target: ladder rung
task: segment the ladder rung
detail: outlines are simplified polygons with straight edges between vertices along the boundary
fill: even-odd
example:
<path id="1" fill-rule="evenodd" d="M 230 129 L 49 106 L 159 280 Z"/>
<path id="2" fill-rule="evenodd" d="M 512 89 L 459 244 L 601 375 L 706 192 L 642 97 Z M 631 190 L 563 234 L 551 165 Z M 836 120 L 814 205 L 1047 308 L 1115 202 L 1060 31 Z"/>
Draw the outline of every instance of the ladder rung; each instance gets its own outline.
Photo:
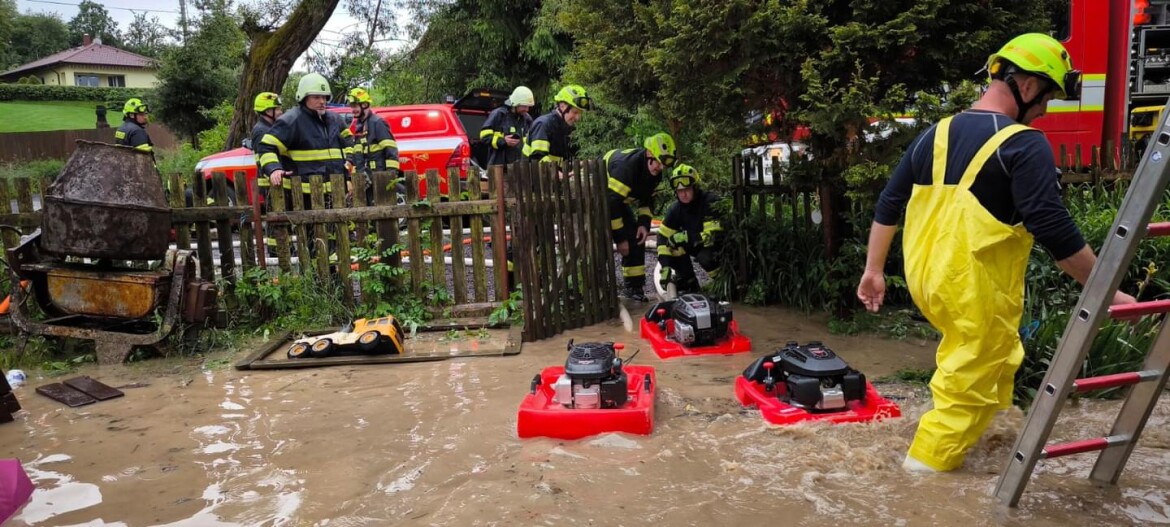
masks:
<path id="1" fill-rule="evenodd" d="M 1124 304 L 1114 305 L 1109 307 L 1109 315 L 1114 319 L 1162 313 L 1170 311 L 1170 300 L 1157 300 L 1159 301 L 1142 302 L 1130 304 Z"/>
<path id="2" fill-rule="evenodd" d="M 1158 378 L 1161 372 L 1157 370 L 1144 370 L 1142 371 L 1121 373 L 1078 379 L 1073 382 L 1074 391 L 1082 392 L 1131 385 Z"/>
<path id="3" fill-rule="evenodd" d="M 1152 223 L 1148 225 L 1147 237 L 1165 236 L 1170 235 L 1170 222 L 1161 222 L 1157 223 Z"/>
<path id="4" fill-rule="evenodd" d="M 1128 439 L 1124 436 L 1109 436 L 1105 437 L 1097 438 L 1061 443 L 1050 444 L 1041 451 L 1041 457 L 1046 459 L 1094 451 L 1100 451 L 1110 446 L 1125 443 Z"/>

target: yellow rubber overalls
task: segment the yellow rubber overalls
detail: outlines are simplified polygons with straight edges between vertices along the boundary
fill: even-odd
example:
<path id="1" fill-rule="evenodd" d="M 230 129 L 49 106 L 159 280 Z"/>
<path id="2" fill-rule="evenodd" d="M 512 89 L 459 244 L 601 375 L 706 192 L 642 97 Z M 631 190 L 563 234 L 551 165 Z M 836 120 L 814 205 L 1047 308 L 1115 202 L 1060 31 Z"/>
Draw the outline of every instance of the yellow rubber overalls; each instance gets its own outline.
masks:
<path id="1" fill-rule="evenodd" d="M 986 210 L 969 190 L 982 166 L 1009 137 L 1031 128 L 1016 123 L 999 131 L 982 146 L 965 170 L 958 185 L 944 185 L 951 117 L 938 123 L 933 146 L 932 185 L 914 185 L 907 209 L 904 236 L 905 274 L 912 297 L 927 319 L 943 334 L 936 355 L 937 369 L 930 383 L 935 407 L 923 416 L 908 455 L 937 470 L 946 471 L 960 467 L 968 450 L 979 440 L 997 410 L 1011 407 L 1014 376 L 1025 354 L 1017 331 L 1023 308 L 1024 276 L 1033 240 L 1022 224 L 1007 226 Z"/>

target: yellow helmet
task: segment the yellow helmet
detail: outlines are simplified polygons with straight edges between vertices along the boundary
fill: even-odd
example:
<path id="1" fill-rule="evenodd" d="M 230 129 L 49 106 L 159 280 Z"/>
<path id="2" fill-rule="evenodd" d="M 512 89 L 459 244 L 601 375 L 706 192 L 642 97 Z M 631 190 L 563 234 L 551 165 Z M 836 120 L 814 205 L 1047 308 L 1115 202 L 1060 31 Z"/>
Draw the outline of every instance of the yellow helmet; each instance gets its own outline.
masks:
<path id="1" fill-rule="evenodd" d="M 359 87 L 350 90 L 347 96 L 347 103 L 352 105 L 355 104 L 372 104 L 372 99 L 369 93 L 366 89 Z"/>
<path id="2" fill-rule="evenodd" d="M 592 108 L 592 103 L 584 87 L 577 85 L 566 85 L 554 97 L 554 102 L 563 102 L 579 110 L 587 110 Z"/>
<path id="3" fill-rule="evenodd" d="M 659 133 L 647 138 L 644 142 L 644 146 L 647 151 L 665 167 L 671 167 L 674 163 L 676 158 L 675 151 L 675 143 L 672 137 L 666 133 Z"/>
<path id="4" fill-rule="evenodd" d="M 1055 39 L 1042 33 L 1028 33 L 1016 37 L 1003 46 L 999 51 L 989 56 L 987 66 L 990 77 L 994 79 L 1001 79 L 1007 74 L 1011 73 L 1010 66 L 1014 66 L 1023 72 L 1044 78 L 1052 82 L 1055 87 L 1054 99 L 1075 100 L 1080 99 L 1081 72 L 1074 69 L 1068 51 Z"/>
<path id="5" fill-rule="evenodd" d="M 127 115 L 142 113 L 150 113 L 147 105 L 139 98 L 131 98 L 126 101 L 123 107 L 122 114 Z"/>
<path id="6" fill-rule="evenodd" d="M 701 178 L 697 170 L 691 166 L 686 164 L 679 164 L 673 170 L 670 177 L 669 182 L 671 189 L 674 190 L 697 187 L 701 183 Z"/>
<path id="7" fill-rule="evenodd" d="M 254 102 L 254 111 L 258 113 L 262 113 L 271 109 L 280 107 L 282 104 L 278 94 L 271 92 L 262 92 L 255 97 Z"/>

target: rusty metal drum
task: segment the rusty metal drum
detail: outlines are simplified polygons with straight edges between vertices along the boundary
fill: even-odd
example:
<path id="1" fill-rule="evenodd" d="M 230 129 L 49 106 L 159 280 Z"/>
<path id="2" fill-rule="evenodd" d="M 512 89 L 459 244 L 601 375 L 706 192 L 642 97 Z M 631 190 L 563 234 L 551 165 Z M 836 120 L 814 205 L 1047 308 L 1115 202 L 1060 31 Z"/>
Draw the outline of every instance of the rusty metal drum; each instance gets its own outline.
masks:
<path id="1" fill-rule="evenodd" d="M 161 177 L 154 165 L 153 154 L 127 147 L 79 140 L 78 145 L 57 178 L 47 189 L 43 205 L 41 250 L 55 255 L 136 260 L 161 259 L 167 251 L 171 226 L 171 215 Z"/>

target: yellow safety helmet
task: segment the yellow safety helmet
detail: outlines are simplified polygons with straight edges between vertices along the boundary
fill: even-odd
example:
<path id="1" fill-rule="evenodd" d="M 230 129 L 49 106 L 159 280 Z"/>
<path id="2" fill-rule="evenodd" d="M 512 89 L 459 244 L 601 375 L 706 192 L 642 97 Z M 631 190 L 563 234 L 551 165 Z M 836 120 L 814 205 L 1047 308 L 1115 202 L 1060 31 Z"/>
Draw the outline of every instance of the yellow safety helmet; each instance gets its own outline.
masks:
<path id="1" fill-rule="evenodd" d="M 148 106 L 139 98 L 131 98 L 126 101 L 123 107 L 122 114 L 127 115 L 142 113 L 150 113 Z"/>
<path id="2" fill-rule="evenodd" d="M 347 103 L 351 105 L 356 104 L 372 104 L 372 98 L 367 90 L 361 87 L 357 87 L 350 90 L 347 96 Z"/>
<path id="3" fill-rule="evenodd" d="M 674 190 L 697 187 L 701 183 L 701 178 L 697 170 L 691 166 L 686 164 L 679 164 L 673 170 L 669 180 L 670 188 Z"/>
<path id="4" fill-rule="evenodd" d="M 310 95 L 320 95 L 331 99 L 332 94 L 327 80 L 323 75 L 316 73 L 309 73 L 300 79 L 296 93 L 296 98 L 298 103 L 303 102 L 305 98 Z"/>
<path id="5" fill-rule="evenodd" d="M 262 113 L 272 109 L 281 107 L 282 103 L 278 94 L 271 92 L 262 92 L 255 97 L 254 102 L 254 111 L 258 113 Z"/>
<path id="6" fill-rule="evenodd" d="M 997 52 L 988 57 L 987 68 L 991 79 L 1001 79 L 1006 75 L 1012 73 L 1010 66 L 1015 66 L 1020 71 L 1047 79 L 1053 83 L 1055 88 L 1054 98 L 1065 100 L 1076 100 L 1080 98 L 1081 72 L 1074 69 L 1068 51 L 1055 39 L 1042 33 L 1027 33 L 1014 38 L 1006 44 Z"/>
<path id="7" fill-rule="evenodd" d="M 672 137 L 666 133 L 659 133 L 647 138 L 644 142 L 644 146 L 647 151 L 665 167 L 671 167 L 674 163 L 676 159 L 675 150 L 675 143 Z"/>
<path id="8" fill-rule="evenodd" d="M 587 110 L 592 108 L 592 103 L 584 87 L 577 85 L 566 85 L 554 97 L 554 102 L 563 102 L 579 110 Z"/>

